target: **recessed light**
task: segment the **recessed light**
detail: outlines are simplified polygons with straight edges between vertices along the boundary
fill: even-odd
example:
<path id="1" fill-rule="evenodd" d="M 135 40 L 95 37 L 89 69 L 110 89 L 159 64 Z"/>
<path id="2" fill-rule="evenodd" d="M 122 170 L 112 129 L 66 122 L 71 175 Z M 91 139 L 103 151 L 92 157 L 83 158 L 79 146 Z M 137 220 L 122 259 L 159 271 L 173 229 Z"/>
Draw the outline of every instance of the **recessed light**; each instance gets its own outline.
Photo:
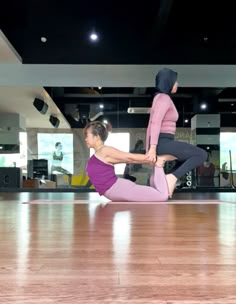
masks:
<path id="1" fill-rule="evenodd" d="M 90 37 L 90 40 L 94 42 L 98 41 L 98 36 L 96 32 L 92 32 L 89 37 Z"/>
<path id="2" fill-rule="evenodd" d="M 45 43 L 46 41 L 47 43 L 47 38 L 43 36 L 41 38 L 41 42 Z"/>

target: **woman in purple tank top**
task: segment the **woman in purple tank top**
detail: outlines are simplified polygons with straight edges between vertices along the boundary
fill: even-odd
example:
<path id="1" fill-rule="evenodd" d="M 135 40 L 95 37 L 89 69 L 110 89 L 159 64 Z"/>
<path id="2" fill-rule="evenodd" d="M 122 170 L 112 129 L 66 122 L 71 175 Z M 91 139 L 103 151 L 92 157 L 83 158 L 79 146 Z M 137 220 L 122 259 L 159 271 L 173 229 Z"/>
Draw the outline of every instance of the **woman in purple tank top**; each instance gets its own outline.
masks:
<path id="1" fill-rule="evenodd" d="M 151 186 L 139 185 L 127 179 L 116 177 L 114 169 L 114 165 L 120 163 L 145 163 L 154 164 L 148 159 L 147 155 L 141 154 L 135 154 L 121 151 L 113 147 L 104 145 L 104 143 L 108 137 L 110 125 L 106 125 L 98 121 L 88 123 L 84 130 L 85 140 L 88 148 L 92 148 L 95 150 L 95 154 L 88 160 L 86 171 L 89 178 L 98 193 L 113 201 L 139 201 L 144 202 L 157 201 L 164 201 L 168 200 L 168 185 L 163 168 L 165 161 L 176 159 L 170 155 L 164 155 L 158 158 L 158 160 L 154 166 L 154 174 L 152 179 L 150 182 Z"/>

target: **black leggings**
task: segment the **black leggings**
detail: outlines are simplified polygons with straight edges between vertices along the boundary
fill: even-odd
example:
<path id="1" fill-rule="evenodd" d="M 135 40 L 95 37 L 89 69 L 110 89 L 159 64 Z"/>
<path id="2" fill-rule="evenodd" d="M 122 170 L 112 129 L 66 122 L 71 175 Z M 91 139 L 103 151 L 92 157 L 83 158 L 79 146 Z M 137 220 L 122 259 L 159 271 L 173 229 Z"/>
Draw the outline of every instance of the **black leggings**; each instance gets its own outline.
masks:
<path id="1" fill-rule="evenodd" d="M 174 140 L 174 134 L 161 133 L 159 137 L 157 148 L 157 155 L 168 154 L 172 155 L 176 157 L 178 162 L 181 162 L 177 169 L 176 169 L 171 173 L 178 178 L 185 175 L 189 171 L 201 165 L 206 160 L 208 155 L 206 151 L 202 149 L 191 144 Z"/>

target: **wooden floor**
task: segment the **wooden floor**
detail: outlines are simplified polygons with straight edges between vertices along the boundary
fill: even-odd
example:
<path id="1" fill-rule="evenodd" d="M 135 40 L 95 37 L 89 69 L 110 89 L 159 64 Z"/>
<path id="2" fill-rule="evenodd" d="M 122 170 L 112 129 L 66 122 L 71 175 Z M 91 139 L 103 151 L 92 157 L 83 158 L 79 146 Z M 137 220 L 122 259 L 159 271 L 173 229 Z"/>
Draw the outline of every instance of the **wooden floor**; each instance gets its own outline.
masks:
<path id="1" fill-rule="evenodd" d="M 68 193 L 0 193 L 0 304 L 12 303 L 23 304 L 33 303 L 52 304 L 56 303 L 71 304 L 141 303 L 174 304 L 220 303 L 218 304 L 236 303 L 236 193 L 175 194 L 174 199 L 219 199 L 234 203 L 210 204 L 195 204 L 117 205 L 85 204 L 58 204 L 30 205 L 21 203 L 37 199 L 56 199 L 60 200 L 89 199 L 88 194 Z"/>

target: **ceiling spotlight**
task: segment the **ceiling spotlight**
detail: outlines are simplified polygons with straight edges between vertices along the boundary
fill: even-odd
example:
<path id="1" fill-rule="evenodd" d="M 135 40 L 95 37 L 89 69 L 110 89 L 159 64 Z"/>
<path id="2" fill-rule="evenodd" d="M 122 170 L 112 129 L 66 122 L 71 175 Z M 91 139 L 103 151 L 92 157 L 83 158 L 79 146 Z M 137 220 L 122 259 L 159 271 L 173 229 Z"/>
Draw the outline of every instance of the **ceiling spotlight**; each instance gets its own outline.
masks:
<path id="1" fill-rule="evenodd" d="M 208 106 L 204 103 L 200 105 L 200 108 L 203 110 L 205 110 L 207 107 Z"/>
<path id="2" fill-rule="evenodd" d="M 184 122 L 187 123 L 188 123 L 188 119 L 185 119 Z"/>
<path id="3" fill-rule="evenodd" d="M 103 106 L 105 105 L 101 104 L 100 103 L 99 108 L 103 109 L 105 107 Z"/>
<path id="4" fill-rule="evenodd" d="M 45 43 L 46 41 L 47 43 L 47 38 L 42 36 L 41 38 L 41 42 Z"/>
<path id="5" fill-rule="evenodd" d="M 97 36 L 96 32 L 92 32 L 90 35 L 90 40 L 94 42 L 96 42 L 98 39 L 98 34 Z"/>
<path id="6" fill-rule="evenodd" d="M 100 90 L 103 88 L 100 86 L 97 88 Z"/>

